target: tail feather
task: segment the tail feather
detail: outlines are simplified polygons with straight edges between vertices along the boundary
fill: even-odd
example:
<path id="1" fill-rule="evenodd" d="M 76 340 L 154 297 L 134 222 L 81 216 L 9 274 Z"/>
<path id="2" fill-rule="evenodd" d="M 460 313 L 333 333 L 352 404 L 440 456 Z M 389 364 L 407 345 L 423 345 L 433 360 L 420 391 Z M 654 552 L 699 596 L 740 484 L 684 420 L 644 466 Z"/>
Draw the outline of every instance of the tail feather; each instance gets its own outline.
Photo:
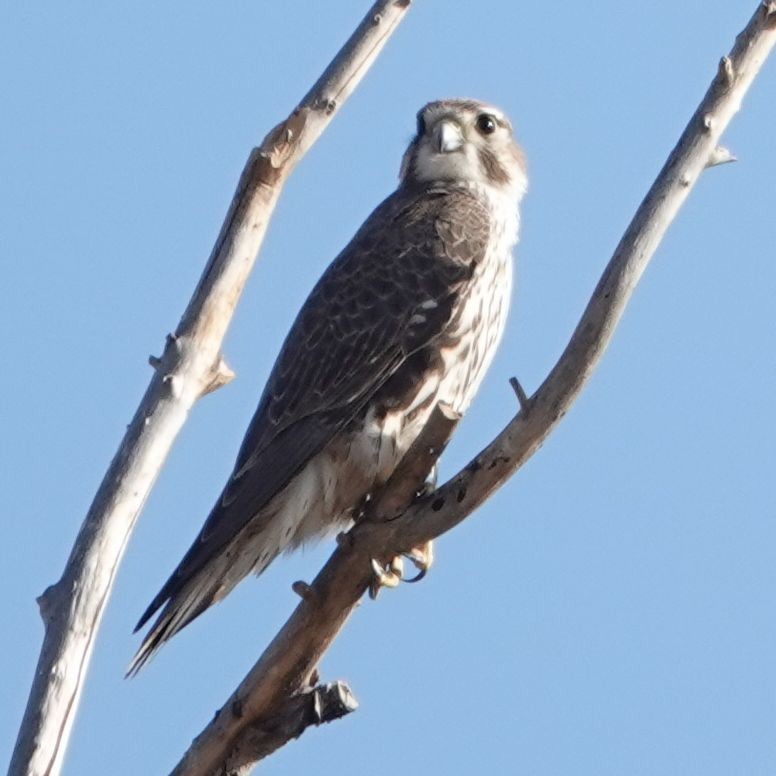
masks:
<path id="1" fill-rule="evenodd" d="M 135 676 L 140 670 L 154 655 L 163 644 L 202 613 L 217 600 L 216 594 L 217 590 L 211 589 L 203 593 L 195 587 L 181 595 L 170 599 L 152 627 L 146 635 L 135 655 L 132 659 L 125 675 L 127 677 Z M 145 623 L 161 605 L 165 599 L 157 603 L 155 599 L 138 624 L 136 630 L 142 627 Z"/>
<path id="2" fill-rule="evenodd" d="M 149 661 L 162 645 L 212 605 L 223 598 L 242 579 L 252 571 L 259 575 L 280 552 L 279 542 L 267 543 L 266 538 L 257 546 L 248 542 L 235 554 L 222 553 L 196 574 L 187 579 L 179 573 L 180 566 L 168 580 L 142 615 L 135 628 L 135 632 L 142 628 L 160 608 L 161 611 L 129 665 L 126 676 L 134 676 Z"/>
<path id="3" fill-rule="evenodd" d="M 163 588 L 152 601 L 144 612 L 134 628 L 132 633 L 137 633 L 151 618 L 156 612 L 170 597 Z"/>

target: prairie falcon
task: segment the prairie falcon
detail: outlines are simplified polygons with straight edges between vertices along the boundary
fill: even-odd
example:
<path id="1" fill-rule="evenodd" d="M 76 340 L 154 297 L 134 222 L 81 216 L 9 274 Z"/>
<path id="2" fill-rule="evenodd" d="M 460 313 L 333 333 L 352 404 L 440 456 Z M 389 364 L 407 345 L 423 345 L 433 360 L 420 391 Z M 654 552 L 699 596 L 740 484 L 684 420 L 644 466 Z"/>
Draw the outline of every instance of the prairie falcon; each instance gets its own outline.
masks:
<path id="1" fill-rule="evenodd" d="M 417 114 L 417 131 L 402 159 L 399 188 L 380 204 L 325 272 L 300 311 L 284 343 L 240 449 L 233 472 L 194 543 L 141 618 L 136 631 L 162 608 L 131 664 L 129 673 L 135 673 L 164 642 L 223 596 L 251 571 L 259 575 L 279 553 L 346 527 L 367 495 L 385 482 L 424 425 L 435 404 L 441 400 L 463 413 L 479 386 L 503 332 L 511 291 L 511 251 L 517 240 L 519 204 L 527 184 L 523 154 L 513 139 L 511 124 L 499 109 L 476 100 L 456 99 L 429 103 Z"/>

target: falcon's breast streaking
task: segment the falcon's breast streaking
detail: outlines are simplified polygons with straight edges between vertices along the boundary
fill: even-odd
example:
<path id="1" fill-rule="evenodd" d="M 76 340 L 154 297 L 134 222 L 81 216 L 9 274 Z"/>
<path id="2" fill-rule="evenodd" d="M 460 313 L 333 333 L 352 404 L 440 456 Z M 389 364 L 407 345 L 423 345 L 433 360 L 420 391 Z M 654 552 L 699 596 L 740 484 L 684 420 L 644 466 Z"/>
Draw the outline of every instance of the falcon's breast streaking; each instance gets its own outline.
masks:
<path id="1" fill-rule="evenodd" d="M 426 105 L 418 115 L 418 132 L 404 155 L 400 187 L 376 209 L 314 287 L 287 336 L 240 449 L 233 472 L 194 543 L 141 618 L 138 629 L 164 606 L 133 661 L 129 672 L 136 672 L 161 644 L 225 594 L 250 571 L 260 572 L 282 551 L 346 526 L 368 493 L 387 479 L 423 426 L 434 405 L 441 400 L 464 412 L 490 361 L 503 330 L 511 287 L 511 250 L 517 235 L 517 207 L 526 185 L 523 157 L 513 140 L 509 123 L 498 109 L 470 100 L 446 100 Z"/>

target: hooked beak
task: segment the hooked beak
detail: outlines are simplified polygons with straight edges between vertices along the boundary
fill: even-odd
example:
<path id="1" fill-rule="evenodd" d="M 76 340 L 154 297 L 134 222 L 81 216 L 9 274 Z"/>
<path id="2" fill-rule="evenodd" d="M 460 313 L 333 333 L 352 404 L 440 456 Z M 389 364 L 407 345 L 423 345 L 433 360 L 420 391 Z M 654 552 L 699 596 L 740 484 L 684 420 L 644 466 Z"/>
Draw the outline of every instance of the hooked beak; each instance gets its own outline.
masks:
<path id="1" fill-rule="evenodd" d="M 456 122 L 444 120 L 438 123 L 434 129 L 433 137 L 436 148 L 440 153 L 450 153 L 459 150 L 463 144 L 463 138 L 460 126 Z"/>

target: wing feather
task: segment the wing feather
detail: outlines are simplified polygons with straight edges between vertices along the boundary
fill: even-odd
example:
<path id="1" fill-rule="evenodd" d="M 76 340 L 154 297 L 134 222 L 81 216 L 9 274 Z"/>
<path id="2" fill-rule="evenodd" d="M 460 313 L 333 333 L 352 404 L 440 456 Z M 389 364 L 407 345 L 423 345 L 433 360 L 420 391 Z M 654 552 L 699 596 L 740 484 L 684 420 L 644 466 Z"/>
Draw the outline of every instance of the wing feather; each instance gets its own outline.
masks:
<path id="1" fill-rule="evenodd" d="M 260 510 L 339 432 L 360 414 L 378 390 L 412 354 L 427 346 L 444 331 L 460 293 L 486 251 L 489 235 L 488 209 L 467 190 L 399 190 L 377 208 L 316 284 L 287 336 L 240 449 L 232 476 L 191 548 L 144 615 L 138 627 L 226 547 L 252 520 L 261 519 Z"/>

